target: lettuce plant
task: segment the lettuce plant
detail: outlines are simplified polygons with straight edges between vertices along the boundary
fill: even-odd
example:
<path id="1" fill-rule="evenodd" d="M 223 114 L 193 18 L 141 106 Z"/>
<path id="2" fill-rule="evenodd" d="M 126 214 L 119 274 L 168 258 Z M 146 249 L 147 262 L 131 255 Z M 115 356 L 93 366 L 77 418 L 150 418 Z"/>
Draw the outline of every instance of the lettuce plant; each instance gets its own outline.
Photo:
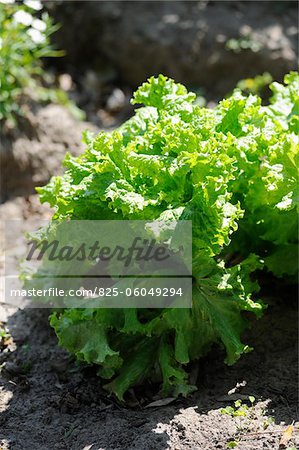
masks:
<path id="1" fill-rule="evenodd" d="M 85 133 L 86 150 L 78 159 L 67 155 L 65 159 L 66 173 L 60 177 L 53 177 L 48 185 L 38 189 L 42 202 L 47 202 L 56 209 L 54 219 L 88 220 L 93 219 L 119 220 L 186 219 L 192 220 L 193 245 L 193 303 L 191 309 L 69 309 L 53 313 L 50 320 L 62 345 L 80 360 L 99 365 L 99 376 L 107 380 L 105 387 L 120 399 L 129 388 L 145 379 L 159 381 L 162 395 L 186 395 L 194 389 L 188 381 L 186 366 L 189 362 L 206 354 L 214 343 L 218 343 L 226 349 L 226 363 L 231 364 L 251 348 L 241 342 L 241 335 L 247 324 L 248 316 L 261 316 L 263 304 L 251 295 L 259 289 L 257 283 L 252 281 L 250 274 L 262 265 L 262 256 L 268 268 L 278 275 L 294 275 L 294 260 L 291 250 L 296 242 L 296 160 L 298 153 L 298 74 L 292 73 L 285 78 L 286 85 L 272 84 L 273 96 L 269 106 L 262 106 L 259 98 L 253 95 L 245 96 L 238 90 L 212 110 L 201 107 L 195 103 L 195 95 L 187 91 L 185 87 L 161 75 L 157 78 L 152 77 L 136 91 L 132 103 L 145 105 L 137 109 L 135 115 L 116 131 L 102 132 L 95 137 Z M 240 256 L 238 264 L 225 264 L 232 251 Z"/>

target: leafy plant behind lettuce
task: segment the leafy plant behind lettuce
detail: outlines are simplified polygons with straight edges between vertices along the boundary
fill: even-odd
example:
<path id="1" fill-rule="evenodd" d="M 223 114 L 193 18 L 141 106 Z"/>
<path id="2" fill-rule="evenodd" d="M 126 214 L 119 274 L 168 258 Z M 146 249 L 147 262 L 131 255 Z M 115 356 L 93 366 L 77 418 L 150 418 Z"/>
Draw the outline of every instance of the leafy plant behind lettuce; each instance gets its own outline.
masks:
<path id="1" fill-rule="evenodd" d="M 264 258 L 266 267 L 277 276 L 296 282 L 298 273 L 298 161 L 299 155 L 298 148 L 299 120 L 299 77 L 297 73 L 291 73 L 285 76 L 285 86 L 275 82 L 270 86 L 273 93 L 269 106 L 261 106 L 259 97 L 249 97 L 247 101 L 243 101 L 243 107 L 237 119 L 242 130 L 236 142 L 230 151 L 234 153 L 237 160 L 239 175 L 237 180 L 233 182 L 230 189 L 234 192 L 234 198 L 239 199 L 245 212 L 244 217 L 240 223 L 239 229 L 232 242 L 231 248 L 244 256 L 252 252 L 259 254 Z"/>
<path id="2" fill-rule="evenodd" d="M 134 309 L 108 310 L 72 309 L 52 314 L 51 321 L 61 344 L 83 362 L 99 364 L 99 375 L 108 381 L 105 387 L 122 399 L 128 388 L 145 379 L 160 380 L 162 395 L 186 395 L 195 388 L 189 385 L 186 364 L 205 355 L 213 343 L 220 343 L 226 349 L 226 362 L 231 365 L 250 348 L 239 340 L 247 322 L 243 315 L 245 311 L 261 316 L 263 305 L 251 297 L 258 288 L 249 275 L 261 265 L 259 258 L 250 253 L 263 249 L 263 244 L 270 244 L 272 252 L 267 255 L 268 261 L 283 246 L 293 244 L 294 234 L 284 216 L 293 217 L 295 210 L 295 199 L 293 193 L 296 183 L 294 162 L 297 152 L 296 122 L 298 118 L 295 103 L 297 75 L 292 73 L 285 79 L 289 86 L 273 85 L 275 93 L 271 105 L 264 107 L 257 96 L 244 97 L 238 89 L 212 111 L 194 104 L 195 95 L 187 92 L 185 87 L 161 75 L 157 78 L 151 78 L 138 89 L 132 103 L 145 105 L 136 110 L 136 114 L 119 129 L 109 133 L 103 132 L 94 138 L 87 133 L 84 137 L 88 148 L 79 158 L 68 155 L 65 160 L 66 172 L 62 177 L 54 177 L 47 186 L 38 189 L 41 200 L 56 208 L 55 219 L 153 219 L 166 220 L 170 218 L 193 220 L 193 309 L 138 310 Z M 241 263 L 228 268 L 224 263 L 224 255 L 238 247 L 244 258 Z M 269 268 L 277 273 L 277 267 L 270 261 Z M 279 228 L 273 226 L 273 220 L 279 220 Z M 243 226 L 237 233 L 238 223 Z"/>

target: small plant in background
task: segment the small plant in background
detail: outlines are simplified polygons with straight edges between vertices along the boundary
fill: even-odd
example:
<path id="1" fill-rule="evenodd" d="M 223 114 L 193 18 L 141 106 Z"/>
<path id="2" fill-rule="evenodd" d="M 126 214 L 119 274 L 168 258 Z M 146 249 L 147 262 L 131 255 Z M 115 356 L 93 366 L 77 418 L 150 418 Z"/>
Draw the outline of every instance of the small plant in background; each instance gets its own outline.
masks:
<path id="1" fill-rule="evenodd" d="M 236 400 L 232 406 L 228 406 L 220 410 L 220 414 L 228 415 L 237 420 L 237 435 L 225 445 L 228 449 L 232 449 L 236 448 L 239 444 L 243 434 L 249 430 L 250 426 L 251 419 L 254 417 L 254 413 L 253 406 L 255 402 L 255 396 L 248 396 L 248 402 L 250 405 L 243 403 L 241 399 Z"/>
<path id="2" fill-rule="evenodd" d="M 243 79 L 238 82 L 237 87 L 238 88 L 243 92 L 247 94 L 261 95 L 261 94 L 270 84 L 273 80 L 272 76 L 267 72 L 266 72 L 261 75 L 257 75 L 256 77 Z"/>
<path id="3" fill-rule="evenodd" d="M 273 416 L 270 416 L 266 417 L 263 423 L 263 429 L 266 430 L 268 429 L 271 424 L 275 423 L 275 420 Z"/>
<path id="4" fill-rule="evenodd" d="M 37 0 L 28 0 L 21 4 L 8 0 L 0 0 L 0 63 L 1 67 L 0 80 L 0 121 L 8 121 L 11 125 L 15 125 L 18 116 L 23 115 L 22 105 L 27 97 L 37 101 L 51 101 L 73 106 L 64 92 L 56 89 L 49 89 L 43 86 L 45 74 L 42 65 L 42 59 L 46 57 L 55 57 L 62 56 L 65 52 L 55 50 L 50 41 L 50 36 L 59 28 L 46 12 L 41 12 L 42 4 Z M 73 111 L 78 112 L 75 106 Z"/>
<path id="5" fill-rule="evenodd" d="M 238 446 L 238 442 L 233 440 L 234 441 L 229 441 L 226 445 L 227 448 L 229 449 L 233 449 L 237 447 Z"/>
<path id="6" fill-rule="evenodd" d="M 246 404 L 242 402 L 243 401 L 239 399 L 234 402 L 234 406 L 228 406 L 220 410 L 221 414 L 226 414 L 231 416 L 232 417 L 246 417 L 249 411 L 249 406 Z M 248 399 L 252 406 L 255 401 L 255 397 L 249 395 Z"/>
<path id="7" fill-rule="evenodd" d="M 22 97 L 26 96 L 29 90 L 35 89 L 43 75 L 43 70 L 41 64 L 41 58 L 48 56 L 58 56 L 63 53 L 54 50 L 50 44 L 50 36 L 57 28 L 47 14 L 42 13 L 41 18 L 36 18 L 35 15 L 42 7 L 41 3 L 37 1 L 28 1 L 21 5 L 1 1 L 0 6 L 0 61 L 2 69 L 0 76 L 0 120 L 7 120 L 14 122 L 17 115 L 22 115 L 22 110 L 20 106 Z"/>
<path id="8" fill-rule="evenodd" d="M 234 38 L 227 40 L 226 45 L 226 49 L 231 51 L 235 53 L 240 53 L 241 51 L 250 50 L 255 53 L 256 53 L 262 49 L 262 44 L 253 37 L 254 36 L 248 35 L 246 35 L 239 38 Z"/>
<path id="9" fill-rule="evenodd" d="M 2 349 L 6 347 L 12 342 L 12 338 L 8 330 L 4 325 L 0 323 L 0 349 Z"/>

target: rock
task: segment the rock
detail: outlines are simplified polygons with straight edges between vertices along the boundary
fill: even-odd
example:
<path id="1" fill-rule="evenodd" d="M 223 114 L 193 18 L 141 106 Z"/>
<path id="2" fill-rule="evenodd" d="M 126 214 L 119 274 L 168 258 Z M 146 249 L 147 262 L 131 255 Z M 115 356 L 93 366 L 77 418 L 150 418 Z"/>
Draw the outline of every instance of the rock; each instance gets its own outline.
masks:
<path id="1" fill-rule="evenodd" d="M 184 1 L 134 2 L 110 1 L 96 2 L 47 2 L 46 6 L 62 26 L 55 36 L 58 46 L 66 50 L 67 57 L 57 62 L 61 66 L 66 64 L 79 76 L 86 70 L 91 68 L 99 74 L 109 66 L 116 70 L 120 81 L 134 88 L 151 75 L 163 73 L 189 85 L 204 87 L 210 96 L 221 97 L 233 88 L 238 80 L 260 74 L 266 71 L 271 73 L 275 79 L 280 80 L 286 72 L 297 67 L 296 54 L 298 31 L 296 14 L 297 8 L 296 2 L 287 1 L 281 2 L 204 1 Z"/>
<path id="2" fill-rule="evenodd" d="M 2 202 L 13 196 L 33 194 L 35 186 L 44 185 L 52 175 L 62 173 L 62 161 L 67 151 L 75 155 L 80 153 L 83 149 L 82 138 L 82 131 L 88 128 L 95 132 L 95 127 L 85 122 L 79 122 L 73 118 L 67 109 L 58 105 L 53 104 L 43 107 L 37 107 L 36 113 L 30 110 L 19 126 L 8 132 L 3 131 L 1 137 L 2 147 L 0 151 L 0 170 L 1 174 L 0 195 L 0 201 Z"/>
<path id="3" fill-rule="evenodd" d="M 71 90 L 73 86 L 73 82 L 71 77 L 69 74 L 65 73 L 59 76 L 59 84 L 61 89 L 67 92 Z"/>
<path id="4" fill-rule="evenodd" d="M 124 93 L 121 89 L 117 88 L 115 88 L 112 92 L 110 96 L 108 98 L 106 104 L 106 109 L 110 112 L 115 112 L 119 111 L 123 109 L 127 101 L 126 97 Z"/>

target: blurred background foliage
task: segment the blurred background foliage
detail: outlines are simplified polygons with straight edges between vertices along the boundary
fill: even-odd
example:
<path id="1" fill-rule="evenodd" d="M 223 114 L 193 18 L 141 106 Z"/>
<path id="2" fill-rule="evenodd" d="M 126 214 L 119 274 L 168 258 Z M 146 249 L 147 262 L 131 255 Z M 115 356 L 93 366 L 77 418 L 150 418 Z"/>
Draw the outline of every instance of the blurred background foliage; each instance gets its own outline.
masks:
<path id="1" fill-rule="evenodd" d="M 69 100 L 64 91 L 53 87 L 47 87 L 47 75 L 42 63 L 44 58 L 65 56 L 64 50 L 57 50 L 51 43 L 51 35 L 59 29 L 59 25 L 55 24 L 47 12 L 43 11 L 43 6 L 38 0 L 28 0 L 21 4 L 10 2 L 0 3 L 0 63 L 1 67 L 0 78 L 0 121 L 7 121 L 12 124 L 16 123 L 16 118 L 24 113 L 22 106 L 30 99 L 42 102 L 56 102 L 67 105 L 78 118 L 82 118 L 77 109 Z"/>
<path id="2" fill-rule="evenodd" d="M 298 46 L 298 3 L 293 1 L 215 1 L 209 0 L 187 1 L 52 1 L 26 0 L 22 2 L 11 0 L 0 0 L 0 127 L 2 146 L 0 154 L 0 167 L 2 174 L 0 198 L 3 201 L 16 193 L 33 192 L 36 185 L 45 184 L 53 172 L 58 173 L 65 150 L 76 154 L 82 150 L 81 137 L 82 127 L 96 131 L 103 128 L 113 129 L 133 114 L 133 108 L 129 101 L 134 90 L 150 76 L 162 73 L 182 83 L 197 94 L 197 104 L 211 107 L 237 87 L 245 93 L 260 94 L 265 102 L 269 95 L 268 85 L 273 80 L 281 81 L 286 73 L 297 68 Z"/>

